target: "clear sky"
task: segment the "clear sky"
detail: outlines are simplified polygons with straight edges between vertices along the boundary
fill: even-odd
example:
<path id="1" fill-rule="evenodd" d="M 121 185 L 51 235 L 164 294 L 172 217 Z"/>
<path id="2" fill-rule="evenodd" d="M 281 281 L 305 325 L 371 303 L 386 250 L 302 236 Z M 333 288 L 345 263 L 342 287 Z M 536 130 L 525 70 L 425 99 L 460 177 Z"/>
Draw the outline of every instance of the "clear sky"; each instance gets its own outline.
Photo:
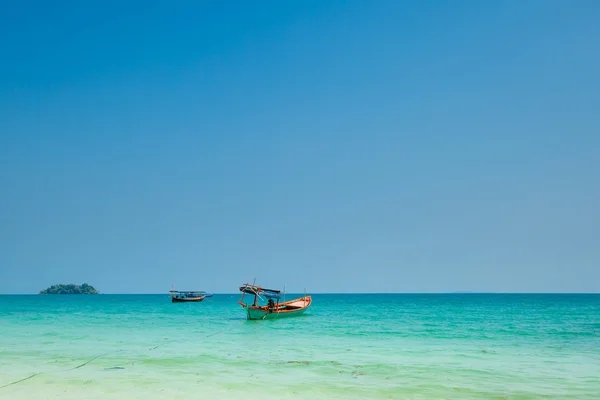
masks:
<path id="1" fill-rule="evenodd" d="M 322 1 L 61 1 L 4 0 L 0 12 L 0 293 L 34 293 L 56 282 L 91 283 L 104 293 L 164 293 L 172 287 L 234 293 L 244 281 L 308 292 L 441 292 L 466 291 L 549 292 L 600 292 L 600 1 Z"/>

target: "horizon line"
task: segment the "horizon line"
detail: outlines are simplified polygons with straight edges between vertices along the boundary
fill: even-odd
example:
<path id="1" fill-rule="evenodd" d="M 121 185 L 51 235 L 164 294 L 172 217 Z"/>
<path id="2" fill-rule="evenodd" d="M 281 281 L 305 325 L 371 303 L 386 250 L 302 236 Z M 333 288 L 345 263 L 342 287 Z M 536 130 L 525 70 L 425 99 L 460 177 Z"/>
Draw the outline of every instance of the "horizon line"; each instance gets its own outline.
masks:
<path id="1" fill-rule="evenodd" d="M 428 295 L 469 294 L 497 294 L 504 295 L 508 294 L 513 295 L 541 295 L 548 294 L 583 295 L 600 294 L 600 292 L 513 292 L 461 291 L 454 291 L 450 292 L 306 292 L 306 294 L 325 295 L 410 295 Z M 95 295 L 168 295 L 168 292 L 131 293 L 101 292 Z M 38 295 L 42 295 L 39 293 L 0 293 L 0 296 Z M 215 295 L 239 295 L 239 292 L 206 292 Z M 304 292 L 288 292 L 287 294 L 299 295 L 304 294 Z M 50 296 L 59 295 L 66 295 L 64 294 L 46 294 Z M 91 295 L 89 294 L 65 294 L 68 295 Z"/>

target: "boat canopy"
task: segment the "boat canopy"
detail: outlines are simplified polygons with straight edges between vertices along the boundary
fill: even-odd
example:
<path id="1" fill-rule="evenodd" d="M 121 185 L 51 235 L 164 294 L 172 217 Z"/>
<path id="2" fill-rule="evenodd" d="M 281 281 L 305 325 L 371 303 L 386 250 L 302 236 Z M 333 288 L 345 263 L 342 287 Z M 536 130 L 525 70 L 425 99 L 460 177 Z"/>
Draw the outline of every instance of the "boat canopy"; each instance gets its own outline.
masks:
<path id="1" fill-rule="evenodd" d="M 187 291 L 171 290 L 168 292 L 172 295 L 177 295 L 175 294 L 192 297 L 197 296 L 211 297 L 214 295 L 210 293 L 206 293 L 205 291 Z"/>
<path id="2" fill-rule="evenodd" d="M 281 294 L 281 290 L 276 290 L 263 288 L 259 286 L 246 284 L 239 288 L 240 291 L 244 293 L 255 295 L 263 296 L 270 299 L 279 299 Z"/>
<path id="3" fill-rule="evenodd" d="M 201 291 L 181 291 L 175 290 L 171 290 L 168 292 L 175 293 L 191 293 L 204 294 L 207 292 Z"/>

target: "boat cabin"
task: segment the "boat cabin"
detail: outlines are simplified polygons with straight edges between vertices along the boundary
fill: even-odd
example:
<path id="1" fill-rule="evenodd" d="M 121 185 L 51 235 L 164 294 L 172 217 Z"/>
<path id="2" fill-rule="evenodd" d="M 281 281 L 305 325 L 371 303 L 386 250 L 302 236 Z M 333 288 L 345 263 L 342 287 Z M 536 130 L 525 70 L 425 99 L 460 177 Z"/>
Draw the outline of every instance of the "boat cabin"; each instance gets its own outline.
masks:
<path id="1" fill-rule="evenodd" d="M 257 307 L 260 299 L 268 302 L 268 306 L 274 306 L 278 304 L 281 296 L 281 290 L 266 289 L 256 285 L 245 284 L 238 289 L 242 292 L 242 297 L 238 303 L 243 303 L 244 298 L 247 293 L 254 296 L 253 302 L 253 306 Z"/>

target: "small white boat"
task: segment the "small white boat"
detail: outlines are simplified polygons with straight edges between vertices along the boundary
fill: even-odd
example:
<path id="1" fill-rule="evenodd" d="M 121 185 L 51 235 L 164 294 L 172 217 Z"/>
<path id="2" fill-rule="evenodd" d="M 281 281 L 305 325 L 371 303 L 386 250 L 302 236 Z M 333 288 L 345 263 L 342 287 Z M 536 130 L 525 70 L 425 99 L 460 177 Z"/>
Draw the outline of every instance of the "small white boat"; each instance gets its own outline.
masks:
<path id="1" fill-rule="evenodd" d="M 296 299 L 284 302 L 280 302 L 281 291 L 277 290 L 267 289 L 254 285 L 246 284 L 240 287 L 242 294 L 242 298 L 237 302 L 247 311 L 247 320 L 255 320 L 274 319 L 301 315 L 310 307 L 312 300 L 312 296 L 306 296 Z M 246 293 L 254 296 L 252 305 L 245 304 L 243 300 Z M 267 305 L 259 305 L 259 300 L 267 300 Z"/>

